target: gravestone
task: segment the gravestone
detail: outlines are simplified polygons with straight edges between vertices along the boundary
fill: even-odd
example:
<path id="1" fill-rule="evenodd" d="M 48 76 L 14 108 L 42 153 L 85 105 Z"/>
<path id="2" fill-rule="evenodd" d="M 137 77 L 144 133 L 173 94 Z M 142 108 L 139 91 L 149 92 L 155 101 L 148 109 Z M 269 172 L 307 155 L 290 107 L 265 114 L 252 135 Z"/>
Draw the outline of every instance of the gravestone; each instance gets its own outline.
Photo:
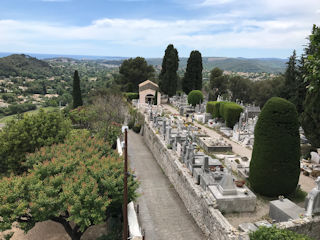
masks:
<path id="1" fill-rule="evenodd" d="M 312 216 L 314 214 L 319 214 L 320 212 L 320 176 L 319 176 L 316 181 L 317 186 L 311 190 L 307 196 L 305 202 L 306 215 L 308 216 Z"/>
<path id="2" fill-rule="evenodd" d="M 219 185 L 218 184 L 218 188 L 222 195 L 237 195 L 237 191 L 235 185 L 233 181 L 233 177 L 232 176 L 230 173 L 226 172 L 223 177 Z"/>
<path id="3" fill-rule="evenodd" d="M 310 153 L 311 157 L 311 162 L 316 164 L 320 164 L 320 157 L 318 153 L 316 152 L 312 152 Z"/>
<path id="4" fill-rule="evenodd" d="M 301 215 L 305 214 L 304 213 L 304 209 L 300 207 L 288 199 L 284 199 L 280 198 L 279 200 L 270 201 L 269 215 L 274 221 L 279 222 L 284 222 L 289 220 L 290 219 L 299 219 Z"/>

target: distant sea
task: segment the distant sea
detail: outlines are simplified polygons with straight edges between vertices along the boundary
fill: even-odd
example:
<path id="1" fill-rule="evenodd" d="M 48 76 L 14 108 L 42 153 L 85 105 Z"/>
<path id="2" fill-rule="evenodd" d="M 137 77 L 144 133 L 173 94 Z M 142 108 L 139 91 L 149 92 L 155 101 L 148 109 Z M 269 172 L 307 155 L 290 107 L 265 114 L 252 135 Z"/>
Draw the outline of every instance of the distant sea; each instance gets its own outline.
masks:
<path id="1" fill-rule="evenodd" d="M 71 58 L 79 60 L 119 60 L 128 59 L 128 57 L 109 56 L 98 56 L 80 55 L 75 55 L 57 54 L 47 54 L 29 53 L 12 53 L 0 52 L 0 57 L 5 57 L 14 54 L 23 54 L 28 55 L 32 57 L 34 57 L 38 59 L 42 59 L 59 58 Z"/>

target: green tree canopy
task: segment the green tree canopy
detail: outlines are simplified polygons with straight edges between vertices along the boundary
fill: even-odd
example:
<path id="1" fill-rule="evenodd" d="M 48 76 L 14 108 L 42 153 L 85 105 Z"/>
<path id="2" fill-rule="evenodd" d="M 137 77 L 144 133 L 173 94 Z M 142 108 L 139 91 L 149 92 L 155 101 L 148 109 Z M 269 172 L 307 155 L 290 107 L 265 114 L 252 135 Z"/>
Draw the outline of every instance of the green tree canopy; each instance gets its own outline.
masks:
<path id="1" fill-rule="evenodd" d="M 306 51 L 307 57 L 305 58 L 304 69 L 305 70 L 304 81 L 308 84 L 307 89 L 306 98 L 304 104 L 304 111 L 302 114 L 301 119 L 302 119 L 301 123 L 307 137 L 311 144 L 315 147 L 320 147 L 320 28 L 314 25 L 313 28 L 312 33 L 309 37 L 309 41 L 310 41 L 308 49 Z"/>
<path id="2" fill-rule="evenodd" d="M 191 91 L 188 95 L 188 103 L 192 105 L 192 106 L 196 106 L 194 105 L 199 104 L 202 102 L 203 102 L 203 95 L 201 91 L 199 90 L 195 90 Z"/>
<path id="3" fill-rule="evenodd" d="M 299 179 L 300 169 L 300 141 L 298 115 L 295 106 L 287 100 L 277 97 L 273 97 L 264 105 L 255 128 L 254 135 L 254 143 L 251 162 L 250 163 L 250 184 L 254 191 L 263 195 L 272 196 L 286 195 L 295 191 Z"/>
<path id="4" fill-rule="evenodd" d="M 252 232 L 249 234 L 250 240 L 313 240 L 307 236 L 302 235 L 286 229 L 279 229 L 273 226 L 271 227 L 263 227 L 258 227 L 260 228 L 256 231 Z"/>
<path id="5" fill-rule="evenodd" d="M 81 106 L 83 105 L 81 93 L 80 84 L 80 80 L 77 69 L 74 73 L 73 84 L 73 108 L 78 108 L 76 107 Z"/>
<path id="6" fill-rule="evenodd" d="M 48 146 L 56 143 L 63 142 L 71 127 L 70 121 L 64 119 L 64 117 L 58 112 L 52 112 L 46 113 L 40 109 L 39 113 L 34 115 L 29 115 L 27 114 L 23 115 L 21 120 L 14 120 L 7 123 L 5 127 L 1 130 L 0 135 L 0 173 L 7 173 L 12 172 L 17 173 L 21 173 L 26 169 L 23 165 L 26 153 L 31 153 L 43 146 Z"/>
<path id="7" fill-rule="evenodd" d="M 172 96 L 176 94 L 177 88 L 178 75 L 177 72 L 179 64 L 178 50 L 174 48 L 175 47 L 171 44 L 170 43 L 165 51 L 165 54 L 162 63 L 162 68 L 159 77 L 159 86 L 162 92 L 166 94 L 171 97 Z"/>
<path id="8" fill-rule="evenodd" d="M 196 50 L 195 50 L 190 53 L 190 56 L 187 62 L 187 64 L 186 71 L 182 80 L 182 87 L 183 91 L 188 95 L 190 91 L 195 90 L 201 90 L 202 88 L 202 72 L 203 68 L 202 63 L 202 57 L 200 52 Z"/>
<path id="9" fill-rule="evenodd" d="M 102 139 L 90 137 L 88 133 L 82 131 L 78 131 L 68 138 L 65 143 L 42 148 L 35 153 L 28 155 L 26 163 L 29 167 L 33 166 L 26 175 L 7 178 L 2 178 L 0 182 L 0 215 L 2 219 L 0 226 L 1 231 L 11 228 L 13 222 L 18 221 L 21 229 L 28 231 L 38 222 L 52 220 L 62 225 L 72 240 L 79 240 L 85 231 L 91 226 L 105 222 L 114 211 L 121 212 L 123 197 L 123 161 Z M 128 195 L 129 201 L 135 200 L 138 183 L 130 176 L 128 180 Z"/>
<path id="10" fill-rule="evenodd" d="M 217 68 L 212 69 L 210 73 L 210 84 L 209 99 L 212 100 L 216 100 L 218 96 L 218 95 L 222 95 L 227 93 L 228 91 L 228 83 L 229 79 L 228 76 L 224 75 L 223 74 L 223 70 L 220 70 L 222 69 L 215 67 Z"/>
<path id="11" fill-rule="evenodd" d="M 140 57 L 136 57 L 135 59 L 131 58 L 123 61 L 123 62 L 120 67 L 119 72 L 121 75 L 121 80 L 120 84 L 122 85 L 122 90 L 126 91 L 127 92 L 138 92 L 139 88 L 138 85 L 142 82 L 146 81 L 147 79 L 151 80 L 154 78 L 155 72 L 153 66 L 147 64 L 146 60 L 144 58 Z"/>
<path id="12" fill-rule="evenodd" d="M 235 102 L 237 100 L 241 100 L 245 102 L 246 103 L 250 102 L 251 98 L 252 90 L 252 86 L 251 88 L 252 83 L 253 82 L 248 79 L 244 78 L 240 76 L 234 76 L 229 78 L 229 89 L 231 93 L 231 100 Z"/>

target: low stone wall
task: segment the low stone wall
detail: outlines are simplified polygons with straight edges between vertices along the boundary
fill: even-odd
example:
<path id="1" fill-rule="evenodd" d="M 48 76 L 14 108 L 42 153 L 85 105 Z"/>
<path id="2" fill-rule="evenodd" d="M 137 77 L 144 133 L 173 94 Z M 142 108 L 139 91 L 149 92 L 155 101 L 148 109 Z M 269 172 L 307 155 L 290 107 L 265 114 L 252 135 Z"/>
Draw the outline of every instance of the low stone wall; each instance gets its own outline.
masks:
<path id="1" fill-rule="evenodd" d="M 285 228 L 298 233 L 300 234 L 309 235 L 307 236 L 314 238 L 312 239 L 320 240 L 320 216 L 317 216 L 313 218 L 312 219 L 308 218 L 301 219 L 278 223 L 275 225 L 280 228 Z"/>
<path id="2" fill-rule="evenodd" d="M 150 149 L 158 163 L 161 167 L 176 190 L 184 203 L 187 209 L 204 233 L 211 239 L 228 240 L 245 239 L 249 239 L 248 235 L 241 233 L 232 226 L 224 217 L 219 210 L 213 207 L 214 198 L 208 192 L 204 192 L 199 185 L 196 184 L 189 171 L 182 163 L 178 161 L 178 157 L 174 151 L 167 149 L 166 144 L 159 134 L 156 134 L 148 121 L 145 121 L 143 132 L 144 139 L 149 149 Z"/>

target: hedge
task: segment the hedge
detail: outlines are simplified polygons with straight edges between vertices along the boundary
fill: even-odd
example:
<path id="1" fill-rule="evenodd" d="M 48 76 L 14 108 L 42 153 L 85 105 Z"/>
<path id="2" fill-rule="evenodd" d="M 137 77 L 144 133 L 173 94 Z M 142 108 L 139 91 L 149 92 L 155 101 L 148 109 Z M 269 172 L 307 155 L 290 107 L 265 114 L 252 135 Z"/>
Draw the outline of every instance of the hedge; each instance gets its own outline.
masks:
<path id="1" fill-rule="evenodd" d="M 124 94 L 128 101 L 129 99 L 130 101 L 134 99 L 139 99 L 139 93 L 129 92 L 125 93 Z"/>
<path id="2" fill-rule="evenodd" d="M 201 91 L 199 90 L 195 90 L 191 91 L 188 95 L 188 103 L 192 105 L 192 106 L 196 106 L 194 105 L 198 104 L 203 101 L 203 95 Z"/>
<path id="3" fill-rule="evenodd" d="M 250 163 L 250 172 L 249 179 L 252 189 L 257 193 L 267 196 L 276 197 L 280 195 L 286 195 L 294 192 L 298 183 L 300 171 L 300 142 L 299 129 L 298 114 L 296 110 L 295 105 L 282 98 L 275 97 L 268 100 L 261 112 L 254 131 L 254 143 L 251 162 Z"/>
<path id="4" fill-rule="evenodd" d="M 274 226 L 269 228 L 264 226 L 262 227 L 258 227 L 260 228 L 256 231 L 249 234 L 250 240 L 312 240 L 312 238 L 294 232 L 286 229 L 279 229 L 275 227 Z"/>
<path id="5" fill-rule="evenodd" d="M 220 111 L 219 112 L 220 104 L 222 102 L 213 101 L 211 101 L 207 103 L 206 110 L 207 113 L 211 113 L 213 118 L 217 118 L 221 117 L 219 113 Z"/>
<path id="6" fill-rule="evenodd" d="M 216 111 L 215 114 L 216 114 L 224 119 L 226 122 L 227 127 L 233 128 L 234 124 L 238 122 L 240 115 L 240 114 L 243 110 L 243 108 L 239 105 L 233 102 L 217 102 L 219 103 L 215 105 L 218 106 L 214 109 L 220 109 L 218 110 L 214 110 Z"/>

